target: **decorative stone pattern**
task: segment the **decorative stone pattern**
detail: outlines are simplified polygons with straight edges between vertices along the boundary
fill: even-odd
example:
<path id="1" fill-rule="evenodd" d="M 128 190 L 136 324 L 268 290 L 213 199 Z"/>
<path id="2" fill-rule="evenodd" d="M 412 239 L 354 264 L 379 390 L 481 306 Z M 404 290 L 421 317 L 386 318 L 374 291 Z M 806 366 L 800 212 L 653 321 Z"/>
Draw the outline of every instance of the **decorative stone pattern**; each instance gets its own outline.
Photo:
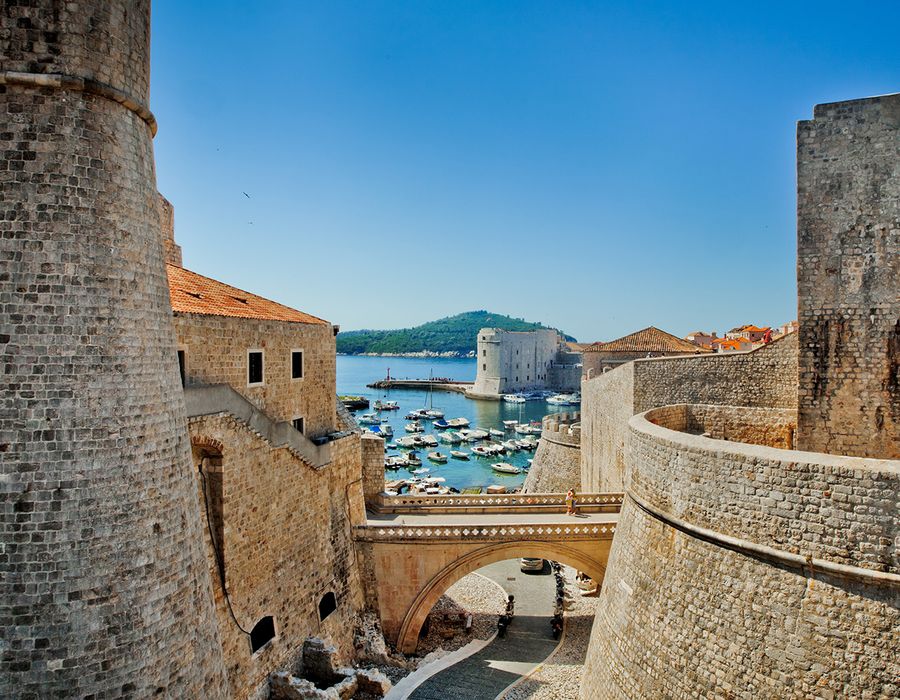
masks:
<path id="1" fill-rule="evenodd" d="M 263 694 L 268 673 L 296 668 L 305 638 L 316 635 L 328 637 L 338 648 L 345 663 L 352 657 L 354 623 L 363 606 L 362 579 L 351 537 L 353 524 L 365 522 L 360 473 L 360 437 L 356 434 L 331 442 L 332 463 L 317 471 L 286 449 L 275 449 L 229 414 L 193 418 L 188 422 L 196 466 L 203 465 L 206 476 L 206 493 L 197 469 L 198 495 L 205 516 L 208 501 L 212 533 L 223 562 L 224 581 L 237 622 L 248 632 L 263 616 L 274 616 L 277 638 L 253 654 L 247 637 L 232 620 L 223 592 L 219 569 L 209 530 L 205 531 L 209 570 L 213 580 L 218 622 L 232 695 L 235 699 Z M 318 605 L 324 594 L 334 592 L 338 608 L 320 623 Z"/>
<path id="2" fill-rule="evenodd" d="M 630 419 L 630 446 L 631 476 L 627 490 L 661 511 L 705 528 L 786 551 L 879 571 L 900 572 L 900 560 L 894 544 L 900 529 L 900 462 L 828 455 L 722 441 L 677 431 L 691 421 L 705 431 L 703 420 L 718 421 L 723 414 L 749 411 L 745 424 L 763 425 L 762 412 L 732 407 L 703 411 L 710 407 L 672 406 L 649 411 Z"/>
<path id="3" fill-rule="evenodd" d="M 581 488 L 591 491 L 622 491 L 626 474 L 627 422 L 631 416 L 655 407 L 679 403 L 792 408 L 797 406 L 797 334 L 791 334 L 752 352 L 636 360 L 582 383 L 582 409 Z"/>
<path id="4" fill-rule="evenodd" d="M 186 385 L 191 386 L 223 383 L 232 386 L 260 409 L 277 421 L 291 421 L 298 416 L 304 418 L 304 433 L 310 437 L 325 435 L 336 430 L 335 357 L 334 334 L 330 325 L 281 322 L 175 312 L 174 320 L 179 350 L 184 350 Z M 264 385 L 248 387 L 248 349 L 264 351 Z M 291 379 L 291 350 L 302 350 L 304 354 L 303 379 Z"/>
<path id="5" fill-rule="evenodd" d="M 900 626 L 900 595 L 895 591 L 854 583 L 837 584 L 835 580 L 811 578 L 697 539 L 665 524 L 627 501 L 623 510 L 599 603 L 582 681 L 582 700 L 653 697 L 806 698 L 887 698 L 900 696 L 900 666 L 896 652 L 897 630 Z"/>
<path id="6" fill-rule="evenodd" d="M 612 537 L 615 530 L 615 523 L 608 524 L 503 525 L 498 524 L 457 526 L 397 526 L 385 527 L 361 526 L 357 528 L 356 538 L 361 541 L 398 540 L 426 540 L 433 539 L 446 540 L 465 539 L 469 540 L 486 539 L 512 540 L 518 542 L 530 540 L 544 541 L 548 539 L 591 539 L 599 537 Z"/>
<path id="7" fill-rule="evenodd" d="M 900 220 L 900 94 L 815 106 L 814 119 L 797 124 L 798 190 L 798 276 L 800 340 L 799 446 L 803 449 L 878 458 L 900 458 Z"/>
<path id="8" fill-rule="evenodd" d="M 530 493 L 566 492 L 570 488 L 579 490 L 581 482 L 581 458 L 580 453 L 581 431 L 579 412 L 546 415 L 542 422 L 542 434 L 530 469 L 523 486 L 523 492 Z"/>
<path id="9" fill-rule="evenodd" d="M 565 507 L 565 494 L 559 492 L 549 493 L 493 494 L 457 494 L 440 496 L 418 495 L 401 495 L 382 498 L 382 510 L 398 512 L 402 509 L 414 508 L 414 512 L 420 512 L 424 509 L 443 508 L 486 508 L 495 513 L 502 513 L 505 508 L 516 508 L 531 506 L 556 506 L 560 508 Z M 578 493 L 578 501 L 580 505 L 622 505 L 623 493 Z"/>
<path id="10" fill-rule="evenodd" d="M 224 697 L 225 681 L 209 578 L 202 547 L 200 514 L 191 481 L 190 460 L 160 239 L 150 126 L 123 104 L 83 91 L 0 84 L 0 355 L 5 369 L 0 414 L 0 695 L 5 698 L 96 697 Z M 34 0 L 0 6 L 0 72 L 61 73 L 100 81 L 147 102 L 150 4 L 143 0 L 65 2 Z"/>

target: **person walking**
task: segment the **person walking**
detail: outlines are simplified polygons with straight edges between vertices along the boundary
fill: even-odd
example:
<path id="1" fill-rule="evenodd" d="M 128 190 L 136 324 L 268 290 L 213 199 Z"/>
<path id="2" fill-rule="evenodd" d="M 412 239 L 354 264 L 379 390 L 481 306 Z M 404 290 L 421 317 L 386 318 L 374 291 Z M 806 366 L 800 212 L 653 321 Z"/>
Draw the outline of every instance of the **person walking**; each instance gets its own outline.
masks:
<path id="1" fill-rule="evenodd" d="M 567 515 L 576 515 L 576 502 L 575 493 L 573 489 L 569 489 L 566 495 L 565 500 L 567 508 Z"/>

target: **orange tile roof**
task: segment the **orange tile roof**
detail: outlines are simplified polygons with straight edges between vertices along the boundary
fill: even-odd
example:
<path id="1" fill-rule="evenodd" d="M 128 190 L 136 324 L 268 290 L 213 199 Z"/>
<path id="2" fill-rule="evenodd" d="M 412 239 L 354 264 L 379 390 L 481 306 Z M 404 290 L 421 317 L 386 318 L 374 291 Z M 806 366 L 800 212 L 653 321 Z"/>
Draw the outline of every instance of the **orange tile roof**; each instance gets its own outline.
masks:
<path id="1" fill-rule="evenodd" d="M 764 332 L 770 329 L 769 327 L 765 327 L 761 328 L 753 325 L 747 325 L 740 330 L 747 332 Z"/>
<path id="2" fill-rule="evenodd" d="M 697 353 L 709 352 L 710 351 L 652 326 L 607 343 L 597 342 L 585 348 L 585 352 L 654 352 Z"/>
<path id="3" fill-rule="evenodd" d="M 324 320 L 310 315 L 180 267 L 167 264 L 167 268 L 171 305 L 174 312 L 299 323 L 316 324 L 329 324 Z"/>

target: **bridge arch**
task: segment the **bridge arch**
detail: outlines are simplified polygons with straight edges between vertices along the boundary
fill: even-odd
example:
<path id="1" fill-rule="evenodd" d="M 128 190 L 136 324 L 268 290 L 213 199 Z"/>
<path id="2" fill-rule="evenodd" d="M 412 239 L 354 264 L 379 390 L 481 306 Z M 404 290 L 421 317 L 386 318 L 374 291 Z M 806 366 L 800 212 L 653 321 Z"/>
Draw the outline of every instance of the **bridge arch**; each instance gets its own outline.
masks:
<path id="1" fill-rule="evenodd" d="M 523 557 L 536 557 L 555 560 L 585 572 L 600 584 L 604 578 L 609 550 L 610 541 L 605 541 L 606 546 L 597 550 L 596 543 L 574 542 L 570 544 L 559 541 L 526 540 L 483 545 L 476 549 L 468 551 L 436 571 L 421 588 L 409 604 L 399 630 L 396 647 L 403 653 L 413 653 L 416 649 L 421 628 L 434 605 L 450 586 L 464 576 L 494 562 Z M 590 551 L 585 550 L 584 544 L 591 544 Z"/>

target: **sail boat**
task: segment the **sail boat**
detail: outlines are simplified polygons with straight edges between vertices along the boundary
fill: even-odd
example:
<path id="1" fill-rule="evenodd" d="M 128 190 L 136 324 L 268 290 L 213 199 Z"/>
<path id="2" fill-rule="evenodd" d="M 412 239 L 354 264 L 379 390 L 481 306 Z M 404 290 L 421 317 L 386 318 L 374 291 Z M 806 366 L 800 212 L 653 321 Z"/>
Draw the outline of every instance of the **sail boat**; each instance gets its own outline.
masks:
<path id="1" fill-rule="evenodd" d="M 429 404 L 428 408 L 425 412 L 428 417 L 434 419 L 440 419 L 444 418 L 444 412 L 433 408 L 433 371 L 430 370 L 428 400 Z"/>

